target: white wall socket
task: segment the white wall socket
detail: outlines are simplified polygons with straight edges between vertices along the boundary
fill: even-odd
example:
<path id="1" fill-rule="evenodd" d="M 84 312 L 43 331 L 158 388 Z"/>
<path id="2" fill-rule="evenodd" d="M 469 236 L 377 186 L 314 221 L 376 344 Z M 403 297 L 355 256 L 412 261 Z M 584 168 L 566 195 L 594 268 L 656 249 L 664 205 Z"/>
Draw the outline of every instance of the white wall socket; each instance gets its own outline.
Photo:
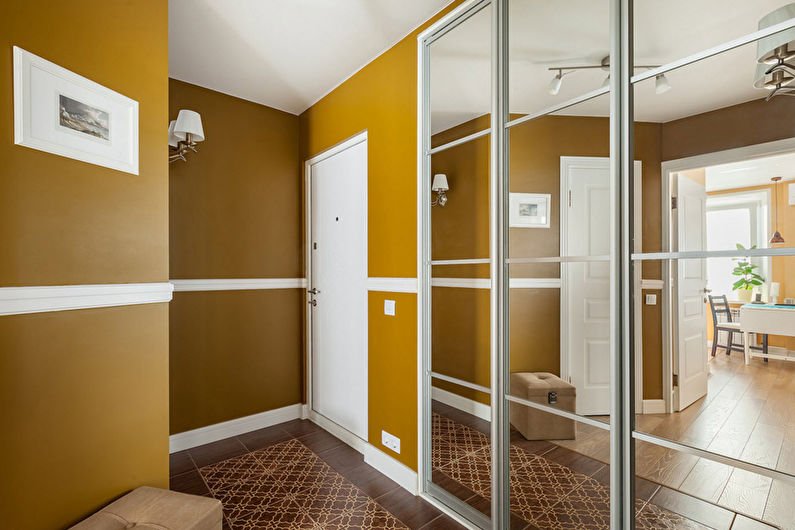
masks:
<path id="1" fill-rule="evenodd" d="M 395 316 L 395 308 L 396 304 L 395 300 L 385 300 L 384 303 L 384 314 L 390 316 Z"/>
<path id="2" fill-rule="evenodd" d="M 395 436 L 388 433 L 382 430 L 382 445 L 395 452 L 399 454 L 400 452 L 400 439 Z"/>

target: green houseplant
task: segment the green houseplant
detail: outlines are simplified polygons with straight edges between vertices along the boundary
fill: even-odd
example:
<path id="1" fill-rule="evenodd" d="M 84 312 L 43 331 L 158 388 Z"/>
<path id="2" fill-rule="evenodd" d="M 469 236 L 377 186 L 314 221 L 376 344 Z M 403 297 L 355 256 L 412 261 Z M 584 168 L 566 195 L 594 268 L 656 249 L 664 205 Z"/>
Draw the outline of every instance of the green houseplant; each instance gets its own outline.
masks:
<path id="1" fill-rule="evenodd" d="M 763 285 L 765 279 L 754 270 L 759 267 L 751 263 L 748 258 L 734 258 L 736 265 L 731 273 L 740 278 L 733 284 L 732 289 L 736 291 L 739 299 L 747 302 L 751 300 L 752 291 L 754 287 Z M 738 243 L 737 250 L 748 250 L 742 245 Z M 749 247 L 755 249 L 756 245 Z"/>

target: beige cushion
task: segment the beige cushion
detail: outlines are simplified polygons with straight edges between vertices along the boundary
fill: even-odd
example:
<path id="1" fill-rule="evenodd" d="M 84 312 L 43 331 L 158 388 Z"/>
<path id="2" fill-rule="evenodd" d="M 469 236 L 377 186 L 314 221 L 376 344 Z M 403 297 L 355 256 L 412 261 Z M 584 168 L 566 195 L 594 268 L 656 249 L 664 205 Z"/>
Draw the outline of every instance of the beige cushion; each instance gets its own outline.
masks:
<path id="1" fill-rule="evenodd" d="M 166 530 L 220 530 L 222 526 L 222 506 L 219 500 L 144 486 L 140 487 L 114 502 L 72 528 L 79 530 L 118 530 L 128 528 Z"/>

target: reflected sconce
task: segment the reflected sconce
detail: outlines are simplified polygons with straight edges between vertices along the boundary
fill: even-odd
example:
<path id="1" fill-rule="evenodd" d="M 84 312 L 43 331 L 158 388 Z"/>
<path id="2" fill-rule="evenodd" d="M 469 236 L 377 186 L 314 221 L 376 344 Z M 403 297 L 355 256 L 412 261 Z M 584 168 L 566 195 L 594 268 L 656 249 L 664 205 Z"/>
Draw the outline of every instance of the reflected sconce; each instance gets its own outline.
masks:
<path id="1" fill-rule="evenodd" d="M 431 191 L 436 193 L 436 198 L 431 201 L 431 206 L 439 206 L 444 207 L 447 202 L 447 198 L 446 193 L 449 189 L 449 187 L 446 174 L 434 174 Z"/>
<path id="2" fill-rule="evenodd" d="M 795 78 L 795 66 L 791 62 L 795 57 L 795 27 L 761 39 L 757 41 L 757 66 L 754 81 L 754 87 L 769 90 L 766 102 L 778 95 L 795 95 L 795 87 L 792 83 Z M 791 3 L 767 14 L 758 22 L 758 29 L 762 30 L 795 17 L 795 3 Z"/>
<path id="3" fill-rule="evenodd" d="M 203 141 L 205 138 L 200 113 L 190 110 L 183 109 L 179 111 L 177 119 L 170 122 L 169 127 L 169 163 L 179 160 L 186 161 L 185 155 L 190 152 L 197 152 L 196 147 L 197 143 Z"/>
<path id="4" fill-rule="evenodd" d="M 775 190 L 775 230 L 774 234 L 770 240 L 770 244 L 778 244 L 785 243 L 784 239 L 781 235 L 778 229 L 778 183 L 783 179 L 780 176 L 771 178 L 771 180 L 774 184 Z"/>

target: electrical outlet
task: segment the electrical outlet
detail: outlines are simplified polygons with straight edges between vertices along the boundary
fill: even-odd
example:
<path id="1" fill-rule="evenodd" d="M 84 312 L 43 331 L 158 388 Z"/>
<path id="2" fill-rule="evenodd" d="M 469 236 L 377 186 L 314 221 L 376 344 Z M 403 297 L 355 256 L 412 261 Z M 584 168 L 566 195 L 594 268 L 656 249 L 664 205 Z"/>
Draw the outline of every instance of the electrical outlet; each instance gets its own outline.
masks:
<path id="1" fill-rule="evenodd" d="M 388 433 L 382 430 L 382 445 L 395 452 L 400 454 L 400 439 L 395 436 Z"/>
<path id="2" fill-rule="evenodd" d="M 656 294 L 646 294 L 645 297 L 645 301 L 646 305 L 656 305 L 657 299 L 657 298 Z"/>
<path id="3" fill-rule="evenodd" d="M 388 316 L 395 316 L 395 310 L 396 304 L 395 300 L 385 300 L 384 303 L 384 314 Z"/>

